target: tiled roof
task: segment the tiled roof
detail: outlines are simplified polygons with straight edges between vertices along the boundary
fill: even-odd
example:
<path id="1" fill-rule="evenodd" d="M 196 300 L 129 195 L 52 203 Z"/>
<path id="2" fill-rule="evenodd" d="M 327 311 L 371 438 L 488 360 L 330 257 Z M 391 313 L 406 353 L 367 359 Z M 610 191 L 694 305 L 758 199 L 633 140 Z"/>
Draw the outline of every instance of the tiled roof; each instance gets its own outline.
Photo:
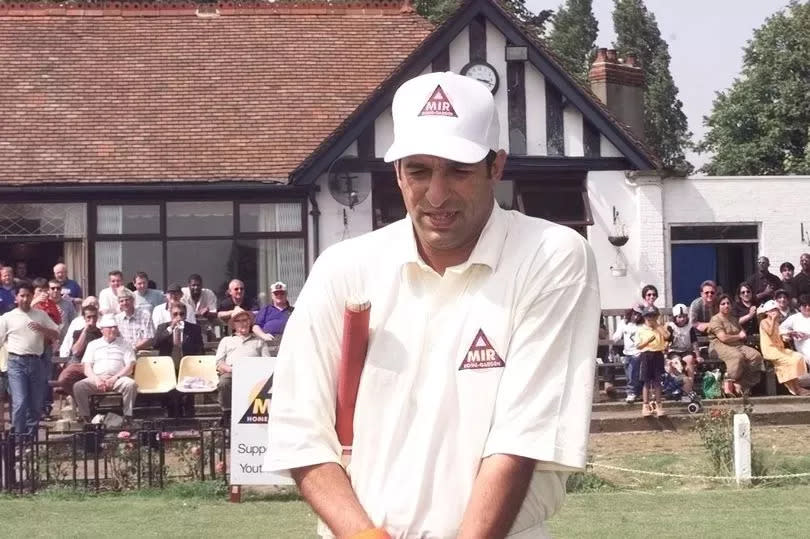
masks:
<path id="1" fill-rule="evenodd" d="M 100 9 L 20 10 L 0 5 L 0 185 L 58 182 L 143 182 L 247 180 L 287 182 L 288 176 L 430 33 L 432 26 L 418 15 L 399 9 L 399 2 L 382 2 L 373 5 L 347 4 L 340 8 L 315 6 L 238 9 L 220 3 L 220 16 L 198 16 L 184 4 L 172 4 L 167 12 L 150 9 L 121 10 L 122 4 Z"/>

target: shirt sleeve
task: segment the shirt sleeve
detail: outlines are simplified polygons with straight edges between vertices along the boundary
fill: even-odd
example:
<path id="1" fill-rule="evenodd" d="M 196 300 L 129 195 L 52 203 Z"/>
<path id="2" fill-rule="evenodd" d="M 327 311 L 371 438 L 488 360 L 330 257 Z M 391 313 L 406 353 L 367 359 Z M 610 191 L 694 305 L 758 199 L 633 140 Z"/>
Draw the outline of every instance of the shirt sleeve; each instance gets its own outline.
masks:
<path id="1" fill-rule="evenodd" d="M 785 335 L 794 330 L 794 316 L 796 315 L 791 315 L 782 322 L 779 327 L 779 331 L 780 335 Z"/>
<path id="2" fill-rule="evenodd" d="M 700 308 L 697 301 L 693 301 L 690 305 L 689 312 L 689 322 L 694 325 L 699 323 L 700 313 Z"/>
<path id="3" fill-rule="evenodd" d="M 39 311 L 41 314 L 40 319 L 41 317 L 40 323 L 44 326 L 50 329 L 58 331 L 59 329 L 58 324 L 53 321 L 50 316 L 43 312 Z"/>
<path id="4" fill-rule="evenodd" d="M 581 469 L 585 466 L 591 411 L 600 311 L 600 302 L 595 262 L 591 250 L 583 240 L 567 254 L 567 265 L 558 269 L 562 275 L 580 274 L 577 278 L 564 285 L 543 290 L 527 297 L 528 307 L 523 315 L 518 317 L 506 355 L 506 364 L 498 389 L 492 424 L 482 457 L 497 454 L 511 454 L 535 459 L 541 469 L 562 471 Z"/>
<path id="5" fill-rule="evenodd" d="M 127 346 L 124 354 L 123 359 L 125 366 L 133 364 L 136 360 L 136 356 L 134 350 Z"/>
<path id="6" fill-rule="evenodd" d="M 266 306 L 259 311 L 259 312 L 255 320 L 254 325 L 256 325 L 263 329 L 269 310 Z"/>
<path id="7" fill-rule="evenodd" d="M 0 318 L 0 346 L 4 345 L 6 340 L 7 332 L 7 317 L 3 314 Z"/>
<path id="8" fill-rule="evenodd" d="M 85 352 L 82 358 L 81 364 L 88 364 L 92 365 L 95 359 L 94 357 L 97 346 L 94 343 L 97 341 L 92 341 L 86 345 Z"/>
<path id="9" fill-rule="evenodd" d="M 216 364 L 219 365 L 220 363 L 225 361 L 226 353 L 227 352 L 225 343 L 227 342 L 225 337 L 219 343 L 215 354 Z"/>

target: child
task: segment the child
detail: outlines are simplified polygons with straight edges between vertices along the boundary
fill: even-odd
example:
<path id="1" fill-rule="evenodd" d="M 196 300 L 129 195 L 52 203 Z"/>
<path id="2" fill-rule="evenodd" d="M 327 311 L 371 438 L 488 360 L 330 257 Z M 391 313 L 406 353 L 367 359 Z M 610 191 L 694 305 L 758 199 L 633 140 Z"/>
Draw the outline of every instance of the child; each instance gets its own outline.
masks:
<path id="1" fill-rule="evenodd" d="M 642 386 L 639 380 L 639 351 L 636 345 L 636 339 L 639 328 L 643 322 L 641 307 L 637 305 L 626 311 L 624 318 L 618 326 L 612 337 L 612 341 L 616 343 L 622 340 L 623 344 L 622 361 L 625 370 L 625 374 L 627 382 L 626 394 L 626 402 L 633 403 L 641 392 Z"/>
<path id="2" fill-rule="evenodd" d="M 666 415 L 662 405 L 661 396 L 662 390 L 660 380 L 665 371 L 665 361 L 663 353 L 666 349 L 668 336 L 665 328 L 658 324 L 659 310 L 654 306 L 646 306 L 643 311 L 644 325 L 638 329 L 637 341 L 640 352 L 640 378 L 643 383 L 643 399 L 642 416 L 647 417 L 655 413 L 658 418 Z M 652 392 L 653 402 L 649 401 Z"/>
<path id="3" fill-rule="evenodd" d="M 694 382 L 697 371 L 697 365 L 701 361 L 698 351 L 698 343 L 696 331 L 689 321 L 688 308 L 683 304 L 678 304 L 673 307 L 673 320 L 667 324 L 667 329 L 670 343 L 667 358 L 667 372 L 675 379 L 682 384 L 683 392 L 682 401 L 690 402 L 689 394 L 694 391 Z"/>

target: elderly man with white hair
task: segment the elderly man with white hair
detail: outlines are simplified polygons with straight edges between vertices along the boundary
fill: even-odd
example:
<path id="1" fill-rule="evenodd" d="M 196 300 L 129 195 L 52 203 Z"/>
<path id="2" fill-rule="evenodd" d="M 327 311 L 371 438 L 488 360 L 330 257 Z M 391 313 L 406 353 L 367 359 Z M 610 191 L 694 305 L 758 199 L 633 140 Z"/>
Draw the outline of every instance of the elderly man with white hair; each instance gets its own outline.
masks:
<path id="1" fill-rule="evenodd" d="M 63 263 L 58 263 L 53 268 L 54 279 L 62 286 L 61 296 L 69 296 L 75 300 L 79 300 L 82 298 L 83 294 L 81 286 L 76 281 L 69 278 L 68 275 L 67 266 Z"/>
<path id="2" fill-rule="evenodd" d="M 111 391 L 121 393 L 123 398 L 123 410 L 125 421 L 131 420 L 137 387 L 132 377 L 136 357 L 133 349 L 121 336 L 118 330 L 116 316 L 103 315 L 98 325 L 103 337 L 87 344 L 82 361 L 85 371 L 86 378 L 76 383 L 72 388 L 80 417 L 86 421 L 90 420 L 89 399 L 91 395 Z"/>

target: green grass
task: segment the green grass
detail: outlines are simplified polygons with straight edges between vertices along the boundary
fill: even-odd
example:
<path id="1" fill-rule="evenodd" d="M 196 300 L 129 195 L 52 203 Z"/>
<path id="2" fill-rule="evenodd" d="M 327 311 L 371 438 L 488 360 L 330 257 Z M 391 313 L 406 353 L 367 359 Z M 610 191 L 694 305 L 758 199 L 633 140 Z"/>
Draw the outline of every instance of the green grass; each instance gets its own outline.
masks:
<path id="1" fill-rule="evenodd" d="M 205 538 L 210 537 L 315 538 L 315 517 L 308 507 L 288 494 L 256 496 L 241 504 L 230 504 L 224 500 L 221 484 L 211 483 L 193 487 L 174 486 L 164 491 L 151 491 L 129 494 L 81 495 L 63 490 L 20 498 L 0 497 L 0 519 L 3 537 L 184 537 Z M 810 503 L 810 485 L 791 488 L 753 488 L 742 490 L 727 488 L 698 491 L 678 490 L 600 492 L 569 495 L 566 505 L 549 523 L 549 528 L 555 538 L 625 538 L 646 537 L 667 538 L 694 537 L 718 539 L 760 537 L 800 538 L 808 536 L 805 524 Z"/>

